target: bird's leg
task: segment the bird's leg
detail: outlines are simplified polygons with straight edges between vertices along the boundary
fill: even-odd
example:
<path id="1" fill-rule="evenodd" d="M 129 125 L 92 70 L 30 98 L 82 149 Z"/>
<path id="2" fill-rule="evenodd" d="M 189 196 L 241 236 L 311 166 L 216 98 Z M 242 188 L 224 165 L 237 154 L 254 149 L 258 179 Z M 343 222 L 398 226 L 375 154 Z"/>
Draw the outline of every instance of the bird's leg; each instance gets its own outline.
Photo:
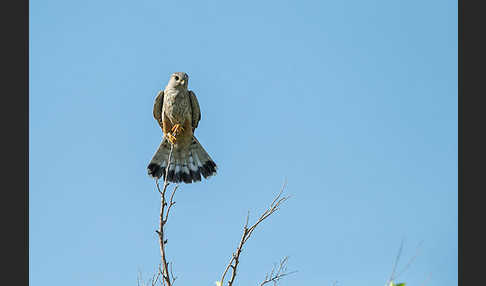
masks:
<path id="1" fill-rule="evenodd" d="M 166 136 L 169 141 L 173 144 L 175 144 L 176 140 L 176 137 L 174 136 L 170 133 L 166 133 Z"/>
<path id="2" fill-rule="evenodd" d="M 184 129 L 181 125 L 182 124 L 177 124 L 173 125 L 173 126 L 171 130 L 173 135 L 176 136 L 180 134 Z"/>
<path id="3" fill-rule="evenodd" d="M 174 124 L 172 128 L 171 127 L 171 132 L 167 132 L 166 135 L 168 140 L 173 144 L 175 144 L 177 140 L 176 137 L 177 136 L 185 129 L 179 124 Z"/>

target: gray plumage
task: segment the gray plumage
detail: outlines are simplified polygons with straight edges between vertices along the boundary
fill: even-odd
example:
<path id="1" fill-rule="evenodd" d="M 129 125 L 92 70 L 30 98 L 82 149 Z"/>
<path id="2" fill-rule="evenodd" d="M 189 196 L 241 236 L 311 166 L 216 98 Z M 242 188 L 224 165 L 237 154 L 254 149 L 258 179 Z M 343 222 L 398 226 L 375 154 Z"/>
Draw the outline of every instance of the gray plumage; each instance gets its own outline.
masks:
<path id="1" fill-rule="evenodd" d="M 167 162 L 172 143 L 173 149 L 171 163 L 168 170 L 167 181 L 178 183 L 180 182 L 191 183 L 201 180 L 201 175 L 205 178 L 216 174 L 217 166 L 195 137 L 194 132 L 198 125 L 201 118 L 201 114 L 199 104 L 195 93 L 187 89 L 188 83 L 188 77 L 186 73 L 176 72 L 171 77 L 165 89 L 159 92 L 154 102 L 153 115 L 163 131 L 164 137 L 158 149 L 154 155 L 148 166 L 148 174 L 155 178 L 165 177 Z"/>

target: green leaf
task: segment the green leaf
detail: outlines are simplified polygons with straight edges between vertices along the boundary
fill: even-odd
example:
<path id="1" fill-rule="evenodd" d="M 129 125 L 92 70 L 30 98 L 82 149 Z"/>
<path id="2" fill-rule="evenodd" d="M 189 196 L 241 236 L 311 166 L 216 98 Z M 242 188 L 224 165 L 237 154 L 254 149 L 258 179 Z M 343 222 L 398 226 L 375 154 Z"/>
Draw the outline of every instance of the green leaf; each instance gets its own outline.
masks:
<path id="1" fill-rule="evenodd" d="M 400 283 L 396 284 L 392 281 L 391 280 L 389 286 L 404 286 L 407 284 L 405 283 Z"/>

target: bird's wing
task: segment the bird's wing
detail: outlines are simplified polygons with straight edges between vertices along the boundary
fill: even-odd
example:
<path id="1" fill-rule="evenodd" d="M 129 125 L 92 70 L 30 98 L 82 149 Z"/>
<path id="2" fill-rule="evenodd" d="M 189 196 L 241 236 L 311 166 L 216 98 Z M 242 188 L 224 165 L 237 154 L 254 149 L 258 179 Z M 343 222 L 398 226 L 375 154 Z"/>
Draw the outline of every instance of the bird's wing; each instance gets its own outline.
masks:
<path id="1" fill-rule="evenodd" d="M 201 118 L 201 114 L 199 104 L 196 96 L 194 92 L 193 91 L 189 91 L 189 97 L 191 105 L 192 115 L 192 123 L 193 131 L 196 129 Z"/>
<path id="2" fill-rule="evenodd" d="M 164 92 L 162 89 L 158 94 L 155 100 L 153 110 L 153 115 L 156 120 L 160 126 L 162 128 L 163 128 L 162 117 L 162 110 L 164 98 Z"/>

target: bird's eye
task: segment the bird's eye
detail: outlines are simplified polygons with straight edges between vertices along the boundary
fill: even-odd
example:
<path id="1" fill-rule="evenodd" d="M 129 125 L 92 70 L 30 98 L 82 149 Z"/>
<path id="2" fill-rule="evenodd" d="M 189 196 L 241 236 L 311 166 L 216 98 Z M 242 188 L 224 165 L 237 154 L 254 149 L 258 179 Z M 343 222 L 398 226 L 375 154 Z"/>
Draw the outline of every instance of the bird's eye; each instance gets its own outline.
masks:
<path id="1" fill-rule="evenodd" d="M 178 78 L 180 77 L 176 76 L 174 77 L 176 81 L 180 79 Z"/>

